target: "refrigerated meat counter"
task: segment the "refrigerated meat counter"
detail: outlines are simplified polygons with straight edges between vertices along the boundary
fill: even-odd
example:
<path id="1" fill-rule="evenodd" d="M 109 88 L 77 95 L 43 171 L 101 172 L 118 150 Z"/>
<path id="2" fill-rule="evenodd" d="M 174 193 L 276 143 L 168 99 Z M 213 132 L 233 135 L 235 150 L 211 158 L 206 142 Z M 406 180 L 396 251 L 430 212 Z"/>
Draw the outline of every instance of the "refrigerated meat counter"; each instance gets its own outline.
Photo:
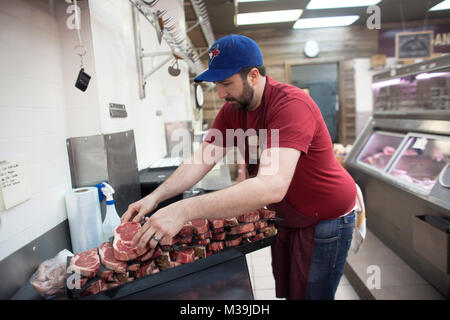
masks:
<path id="1" fill-rule="evenodd" d="M 365 199 L 368 228 L 446 297 L 450 286 L 449 234 L 450 218 L 450 168 L 450 54 L 398 69 L 374 75 L 372 87 L 374 105 L 373 114 L 356 140 L 351 151 L 344 160 L 344 165 L 361 188 Z"/>

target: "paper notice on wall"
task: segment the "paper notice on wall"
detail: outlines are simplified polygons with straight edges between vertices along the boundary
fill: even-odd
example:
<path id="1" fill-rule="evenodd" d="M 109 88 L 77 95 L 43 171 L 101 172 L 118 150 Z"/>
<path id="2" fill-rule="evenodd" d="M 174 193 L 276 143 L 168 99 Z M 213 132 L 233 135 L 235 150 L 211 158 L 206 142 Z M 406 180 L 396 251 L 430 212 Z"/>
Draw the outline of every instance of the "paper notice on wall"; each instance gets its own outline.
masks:
<path id="1" fill-rule="evenodd" d="M 166 103 L 166 107 L 163 112 L 164 112 L 164 118 L 166 122 L 173 122 L 186 121 L 188 118 L 187 109 L 186 107 L 184 95 L 168 95 L 165 97 Z"/>
<path id="2" fill-rule="evenodd" d="M 0 161 L 0 210 L 9 209 L 29 199 L 30 197 L 30 193 L 29 186 L 27 182 L 24 178 L 24 167 L 18 164 L 5 161 Z"/>

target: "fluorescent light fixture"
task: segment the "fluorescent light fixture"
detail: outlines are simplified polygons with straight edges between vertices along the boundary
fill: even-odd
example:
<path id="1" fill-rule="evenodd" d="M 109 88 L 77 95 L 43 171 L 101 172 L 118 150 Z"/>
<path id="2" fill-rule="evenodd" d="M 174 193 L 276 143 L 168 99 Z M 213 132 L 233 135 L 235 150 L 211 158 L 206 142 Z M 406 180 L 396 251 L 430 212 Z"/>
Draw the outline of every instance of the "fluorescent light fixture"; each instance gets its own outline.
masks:
<path id="1" fill-rule="evenodd" d="M 372 87 L 377 89 L 382 88 L 388 86 L 396 85 L 401 83 L 401 79 L 397 79 L 399 78 L 395 79 L 387 80 L 384 81 L 373 83 Z"/>
<path id="2" fill-rule="evenodd" d="M 272 0 L 238 0 L 238 3 L 249 2 L 261 2 L 274 1 Z"/>
<path id="3" fill-rule="evenodd" d="M 246 25 L 267 23 L 288 22 L 297 20 L 304 10 L 289 10 L 269 11 L 261 12 L 243 13 L 237 15 L 237 25 Z"/>
<path id="4" fill-rule="evenodd" d="M 435 73 L 422 73 L 416 76 L 416 79 L 419 80 L 427 79 L 437 77 L 445 77 L 450 76 L 450 73 L 444 72 L 437 72 Z"/>
<path id="5" fill-rule="evenodd" d="M 328 0 L 311 0 L 306 9 L 327 9 L 336 8 L 357 7 L 361 7 L 375 5 L 382 1 L 383 0 L 343 0 L 335 1 L 337 0 L 332 1 Z"/>
<path id="6" fill-rule="evenodd" d="M 430 11 L 435 11 L 446 10 L 450 9 L 450 0 L 446 0 L 436 5 L 429 10 Z"/>
<path id="7" fill-rule="evenodd" d="M 353 15 L 349 16 L 335 16 L 331 17 L 311 18 L 300 19 L 294 24 L 293 28 L 295 29 L 318 28 L 331 27 L 346 26 L 350 25 L 359 19 L 359 15 Z"/>

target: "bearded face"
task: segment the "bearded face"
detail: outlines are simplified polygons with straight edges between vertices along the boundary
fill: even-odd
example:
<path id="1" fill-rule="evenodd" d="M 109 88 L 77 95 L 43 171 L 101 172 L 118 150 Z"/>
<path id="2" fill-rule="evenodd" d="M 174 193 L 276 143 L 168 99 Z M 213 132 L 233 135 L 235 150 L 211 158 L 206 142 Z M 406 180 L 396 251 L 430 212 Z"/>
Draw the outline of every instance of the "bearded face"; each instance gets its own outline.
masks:
<path id="1" fill-rule="evenodd" d="M 229 97 L 225 98 L 226 101 L 231 103 L 234 109 L 237 110 L 248 110 L 248 107 L 251 103 L 253 99 L 254 94 L 254 90 L 250 85 L 247 80 L 246 78 L 244 81 L 243 79 L 243 89 L 241 94 L 237 97 Z"/>

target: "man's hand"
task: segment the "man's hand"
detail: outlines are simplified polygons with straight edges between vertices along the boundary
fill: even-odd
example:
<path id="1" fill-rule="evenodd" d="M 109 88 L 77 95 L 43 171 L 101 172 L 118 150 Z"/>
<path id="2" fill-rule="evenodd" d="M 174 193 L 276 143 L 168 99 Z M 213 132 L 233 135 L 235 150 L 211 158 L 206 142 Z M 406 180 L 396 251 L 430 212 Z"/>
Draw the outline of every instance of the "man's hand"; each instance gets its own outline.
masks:
<path id="1" fill-rule="evenodd" d="M 157 207 L 158 203 L 154 196 L 150 195 L 140 200 L 129 205 L 127 211 L 122 215 L 121 220 L 121 224 L 129 221 L 138 222 L 140 223 L 145 215 L 153 210 Z"/>
<path id="2" fill-rule="evenodd" d="M 183 211 L 177 203 L 175 203 L 157 211 L 150 218 L 146 218 L 146 222 L 134 237 L 132 243 L 140 248 L 146 248 L 148 247 L 155 248 L 159 241 L 163 240 L 168 241 L 180 231 L 186 222 L 184 216 Z M 154 237 L 157 237 L 156 241 Z"/>

